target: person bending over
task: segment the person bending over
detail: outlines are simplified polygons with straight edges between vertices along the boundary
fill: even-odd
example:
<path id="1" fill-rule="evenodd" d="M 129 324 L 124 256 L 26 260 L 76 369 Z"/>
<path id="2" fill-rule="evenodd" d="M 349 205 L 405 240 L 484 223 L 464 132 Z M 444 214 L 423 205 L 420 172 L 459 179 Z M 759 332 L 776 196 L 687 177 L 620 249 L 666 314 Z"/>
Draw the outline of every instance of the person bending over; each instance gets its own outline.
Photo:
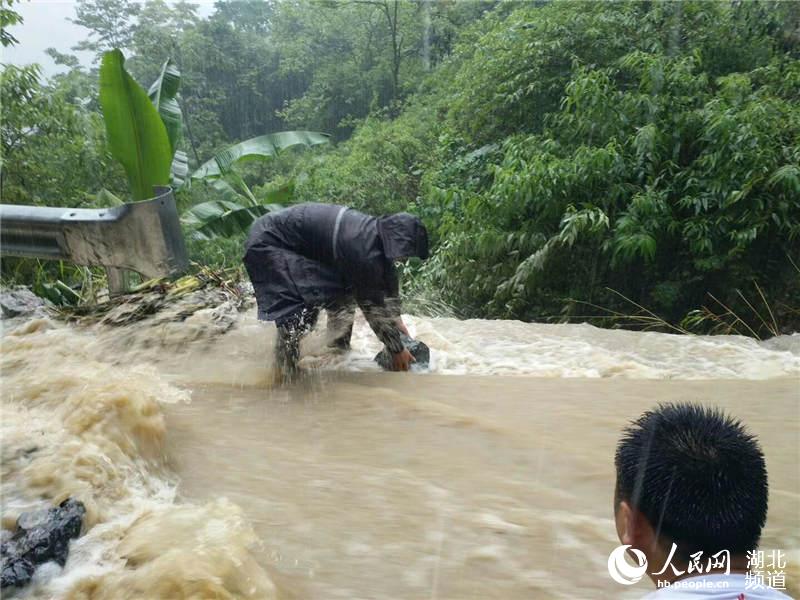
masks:
<path id="1" fill-rule="evenodd" d="M 252 224 L 245 247 L 244 263 L 255 291 L 259 319 L 275 321 L 278 332 L 275 362 L 284 375 L 292 375 L 297 369 L 300 339 L 313 328 L 321 308 L 327 310 L 329 346 L 344 349 L 349 348 L 356 304 L 361 309 L 371 328 L 392 355 L 392 366 L 395 371 L 407 371 L 414 358 L 401 342 L 401 333 L 409 335 L 401 317 L 398 279 L 394 262 L 413 257 L 428 258 L 428 233 L 419 218 L 405 212 L 376 218 L 342 206 L 314 203 L 304 203 L 264 215 Z"/>
<path id="2" fill-rule="evenodd" d="M 647 600 L 712 598 L 733 600 L 789 599 L 786 595 L 762 584 L 756 585 L 748 573 L 748 559 L 756 550 L 767 515 L 768 483 L 764 457 L 757 441 L 740 422 L 717 410 L 692 404 L 666 404 L 645 413 L 625 430 L 616 450 L 615 522 L 619 539 L 641 566 L 643 552 L 649 576 L 660 589 L 646 596 Z"/>

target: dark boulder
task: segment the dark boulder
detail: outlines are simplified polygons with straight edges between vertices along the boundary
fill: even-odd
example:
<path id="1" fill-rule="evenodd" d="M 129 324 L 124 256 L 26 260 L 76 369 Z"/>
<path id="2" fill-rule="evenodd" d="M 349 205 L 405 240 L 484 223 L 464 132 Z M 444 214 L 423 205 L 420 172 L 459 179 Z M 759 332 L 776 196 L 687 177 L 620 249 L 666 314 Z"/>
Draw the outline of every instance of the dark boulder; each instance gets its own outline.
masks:
<path id="1" fill-rule="evenodd" d="M 57 507 L 22 513 L 17 521 L 16 529 L 11 536 L 0 543 L 0 560 L 1 580 L 0 587 L 23 586 L 30 581 L 37 566 L 50 561 L 54 561 L 63 567 L 67 561 L 69 540 L 78 537 L 81 531 L 85 508 L 81 502 L 68 498 Z"/>
<path id="2" fill-rule="evenodd" d="M 414 357 L 415 361 L 412 365 L 412 369 L 416 370 L 429 368 L 430 359 L 430 350 L 428 346 L 422 342 L 411 338 L 401 333 L 401 339 L 404 345 Z M 386 370 L 391 370 L 392 366 L 392 357 L 385 347 L 384 349 L 376 355 L 374 359 L 380 366 Z"/>

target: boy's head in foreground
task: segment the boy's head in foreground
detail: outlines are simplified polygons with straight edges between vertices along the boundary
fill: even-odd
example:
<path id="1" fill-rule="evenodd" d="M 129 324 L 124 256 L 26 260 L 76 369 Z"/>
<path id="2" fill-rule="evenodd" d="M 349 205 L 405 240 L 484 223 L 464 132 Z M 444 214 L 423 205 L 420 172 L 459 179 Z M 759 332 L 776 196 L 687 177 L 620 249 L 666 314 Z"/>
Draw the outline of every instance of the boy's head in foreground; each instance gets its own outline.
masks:
<path id="1" fill-rule="evenodd" d="M 768 494 L 767 473 L 763 454 L 755 438 L 747 432 L 741 423 L 717 410 L 693 404 L 665 404 L 645 413 L 625 430 L 616 450 L 615 520 L 620 541 L 642 551 L 656 570 L 666 562 L 673 542 L 678 547 L 671 563 L 683 569 L 694 552 L 702 551 L 705 558 L 722 550 L 730 551 L 732 570 L 747 568 L 746 552 L 756 548 L 766 519 Z M 663 578 L 668 579 L 673 574 L 669 570 Z"/>

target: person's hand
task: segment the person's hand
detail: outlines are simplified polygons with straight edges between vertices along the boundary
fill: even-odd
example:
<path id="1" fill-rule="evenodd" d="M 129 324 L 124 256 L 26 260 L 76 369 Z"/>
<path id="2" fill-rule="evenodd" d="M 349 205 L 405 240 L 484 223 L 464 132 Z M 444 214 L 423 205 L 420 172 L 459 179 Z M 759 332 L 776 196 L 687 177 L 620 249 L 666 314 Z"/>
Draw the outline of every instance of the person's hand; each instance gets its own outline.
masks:
<path id="1" fill-rule="evenodd" d="M 392 365 L 394 371 L 408 371 L 410 367 L 411 363 L 415 362 L 415 359 L 408 349 L 404 348 L 401 352 L 392 355 Z"/>

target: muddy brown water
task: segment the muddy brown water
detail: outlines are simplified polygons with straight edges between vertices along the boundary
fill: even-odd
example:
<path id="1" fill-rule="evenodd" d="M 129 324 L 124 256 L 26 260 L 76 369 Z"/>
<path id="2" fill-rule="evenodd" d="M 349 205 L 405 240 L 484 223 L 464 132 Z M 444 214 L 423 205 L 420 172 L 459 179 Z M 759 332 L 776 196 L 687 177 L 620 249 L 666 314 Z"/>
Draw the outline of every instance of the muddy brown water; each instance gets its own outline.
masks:
<path id="1" fill-rule="evenodd" d="M 793 549 L 800 543 L 797 381 L 653 381 L 430 376 L 351 374 L 316 378 L 279 393 L 214 386 L 194 390 L 192 404 L 171 406 L 167 413 L 170 447 L 181 482 L 178 492 L 193 500 L 207 500 L 223 494 L 245 510 L 264 546 L 258 550 L 262 561 L 289 577 L 298 590 L 313 598 L 582 598 L 623 596 L 621 588 L 609 579 L 606 568 L 608 553 L 617 545 L 611 515 L 614 476 L 612 458 L 619 430 L 646 405 L 689 400 L 720 406 L 745 420 L 762 441 L 767 457 L 771 488 L 770 517 L 763 539 L 763 547 Z M 644 581 L 626 595 L 636 598 L 650 589 Z"/>
<path id="2" fill-rule="evenodd" d="M 796 595 L 800 561 L 800 335 L 762 342 L 736 337 L 695 337 L 602 330 L 587 326 L 523 324 L 519 322 L 408 318 L 413 333 L 431 345 L 433 361 L 430 373 L 394 374 L 379 372 L 370 360 L 379 347 L 362 320 L 357 323 L 352 353 L 331 356 L 313 335 L 304 347 L 304 378 L 286 388 L 270 385 L 271 329 L 242 314 L 225 334 L 213 327 L 220 315 L 208 312 L 177 323 L 109 329 L 76 329 L 42 319 L 5 332 L 2 341 L 2 478 L 0 485 L 4 524 L 8 525 L 19 512 L 72 495 L 88 504 L 87 531 L 72 547 L 66 568 L 44 567 L 30 587 L 10 597 L 91 599 L 186 598 L 452 598 L 639 598 L 651 589 L 645 581 L 625 589 L 610 580 L 605 563 L 617 542 L 612 521 L 613 451 L 622 427 L 656 403 L 689 400 L 722 407 L 743 420 L 759 438 L 766 454 L 770 483 L 770 511 L 761 547 L 787 553 L 789 583 Z"/>

